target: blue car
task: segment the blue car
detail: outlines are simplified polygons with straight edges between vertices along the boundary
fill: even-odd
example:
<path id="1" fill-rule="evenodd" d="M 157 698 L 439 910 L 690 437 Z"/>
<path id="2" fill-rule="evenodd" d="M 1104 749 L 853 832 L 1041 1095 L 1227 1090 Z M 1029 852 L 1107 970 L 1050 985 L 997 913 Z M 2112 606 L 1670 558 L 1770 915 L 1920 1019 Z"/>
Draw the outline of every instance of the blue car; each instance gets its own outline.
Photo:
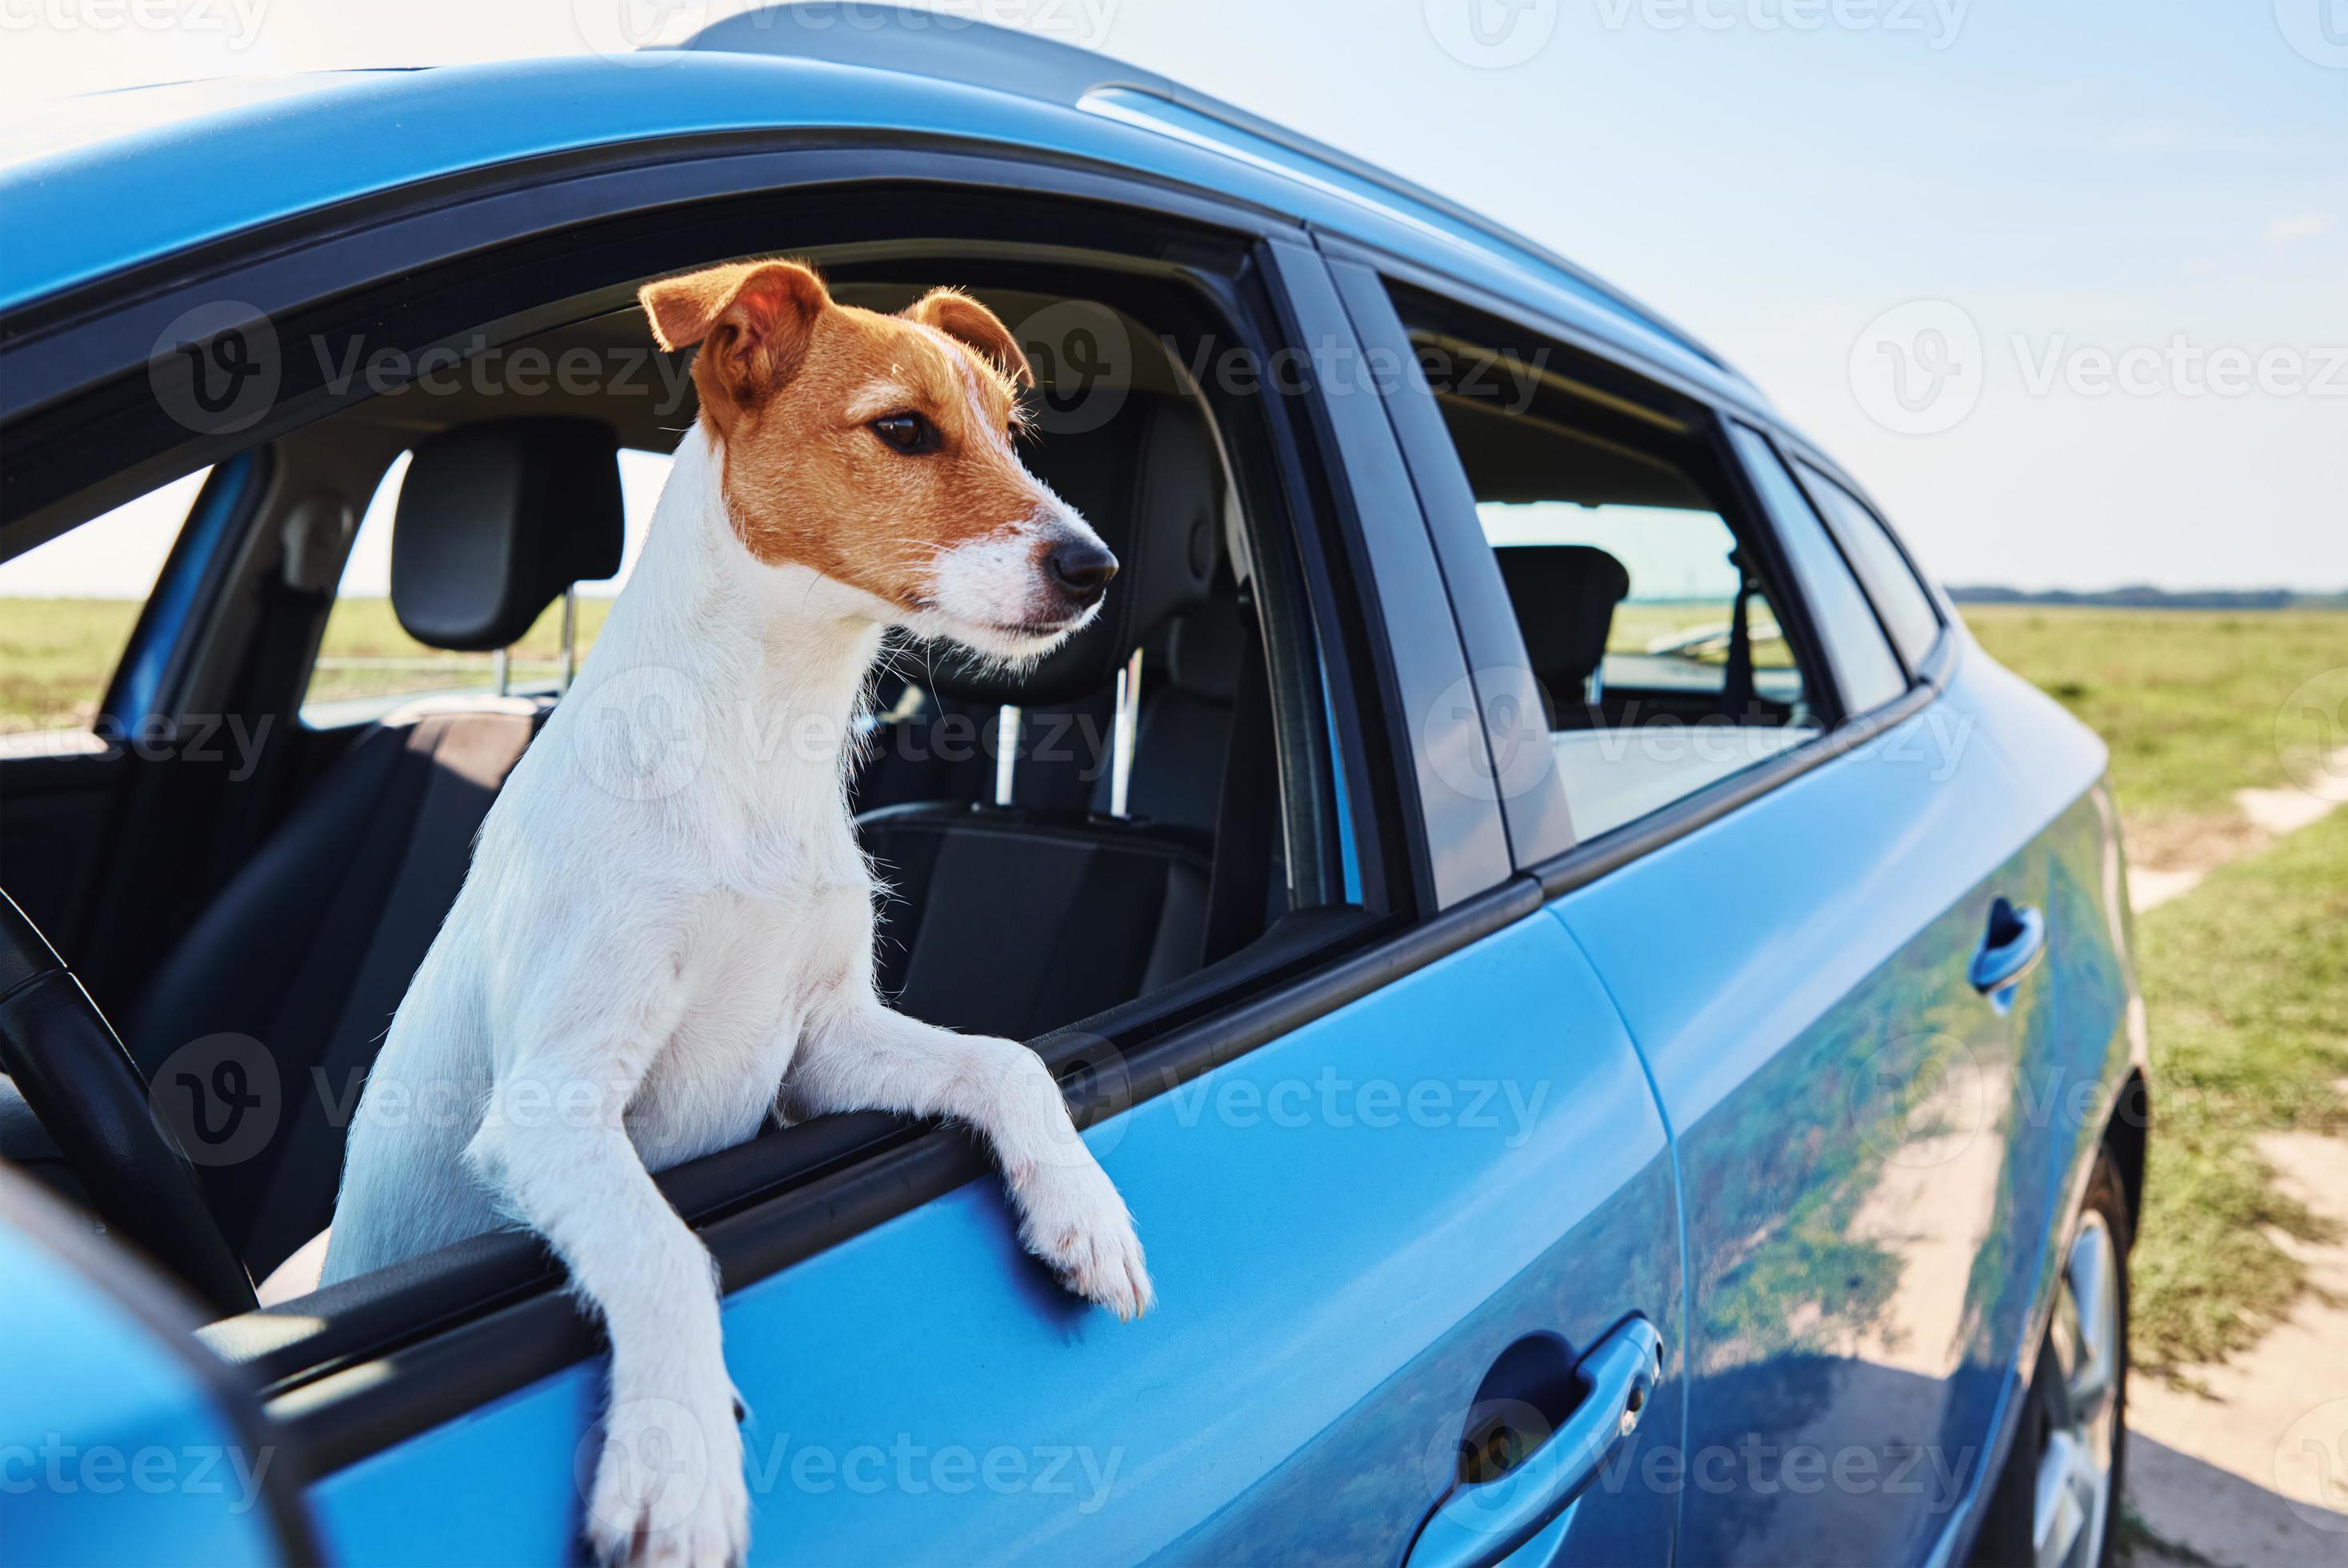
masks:
<path id="1" fill-rule="evenodd" d="M 960 1129 L 869 1113 L 783 1126 L 657 1178 L 717 1260 L 762 1563 L 2097 1563 L 2113 1551 L 2127 1372 L 2127 1272 L 2148 1134 L 2145 1033 L 2104 747 L 1978 647 L 1859 486 L 1700 342 L 1542 248 L 1431 193 L 1170 82 L 1066 46 L 935 17 L 815 5 L 734 16 L 676 51 L 149 89 L 75 102 L 0 138 L 0 588 L 66 559 L 153 586 L 90 637 L 123 649 L 101 689 L 57 696 L 0 754 L 0 1563 L 552 1563 L 580 1560 L 604 1376 L 599 1334 L 533 1236 L 502 1232 L 309 1293 L 300 1261 L 332 1216 L 346 1127 L 384 1027 L 460 884 L 481 815 L 569 681 L 694 404 L 634 301 L 645 279 L 748 255 L 804 257 L 841 300 L 892 310 L 940 283 L 965 287 L 1014 327 L 1037 371 L 1030 466 L 1088 516 L 1124 562 L 1100 633 L 1030 671 L 978 670 L 909 645 L 881 676 L 851 801 L 894 893 L 880 917 L 884 984 L 915 1016 L 1032 1043 L 1138 1220 L 1160 1305 L 1129 1326 L 1068 1296 L 1019 1249 L 995 1173 Z M 20 601 L 0 639 L 8 686 L 37 688 L 43 619 Z M 620 738 L 604 788 L 657 790 L 676 753 Z"/>

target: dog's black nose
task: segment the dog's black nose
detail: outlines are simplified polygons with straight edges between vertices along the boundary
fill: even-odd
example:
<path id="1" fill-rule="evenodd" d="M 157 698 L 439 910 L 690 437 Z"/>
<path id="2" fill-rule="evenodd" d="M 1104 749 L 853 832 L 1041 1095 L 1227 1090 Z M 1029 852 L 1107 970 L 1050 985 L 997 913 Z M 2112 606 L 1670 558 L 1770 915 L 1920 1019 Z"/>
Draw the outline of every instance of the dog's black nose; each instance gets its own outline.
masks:
<path id="1" fill-rule="evenodd" d="M 1072 540 L 1055 548 L 1048 558 L 1048 570 L 1066 593 L 1080 604 L 1088 604 L 1101 596 L 1118 569 L 1117 558 L 1099 543 L 1085 540 Z"/>

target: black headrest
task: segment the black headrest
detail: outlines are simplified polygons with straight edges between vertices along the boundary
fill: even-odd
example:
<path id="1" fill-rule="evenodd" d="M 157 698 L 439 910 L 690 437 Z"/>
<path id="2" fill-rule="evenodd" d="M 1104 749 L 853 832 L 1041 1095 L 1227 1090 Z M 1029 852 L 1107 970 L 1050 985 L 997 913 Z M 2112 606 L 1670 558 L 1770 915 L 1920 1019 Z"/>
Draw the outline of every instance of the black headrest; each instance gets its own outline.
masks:
<path id="1" fill-rule="evenodd" d="M 1171 616 L 1204 602 L 1221 548 L 1220 506 L 1223 483 L 1211 439 L 1201 416 L 1174 396 L 1133 392 L 1107 424 L 1093 431 L 1047 435 L 1022 454 L 1027 467 L 1086 519 L 1117 557 L 1120 565 L 1097 619 L 1023 677 L 943 653 L 935 662 L 935 685 L 944 694 L 972 702 L 1048 708 L 1088 697 L 1108 686 L 1129 654 Z"/>
<path id="2" fill-rule="evenodd" d="M 1236 699 L 1245 646 L 1245 610 L 1237 592 L 1226 579 L 1221 591 L 1205 603 L 1176 618 L 1167 631 L 1165 672 L 1172 686 L 1216 702 L 1230 703 Z"/>
<path id="3" fill-rule="evenodd" d="M 437 649 L 479 652 L 504 648 L 521 637 L 546 606 L 574 583 L 615 575 L 623 555 L 623 511 L 613 430 L 598 420 L 564 418 L 525 418 L 462 426 L 417 446 L 401 490 L 395 523 L 390 592 L 396 617 L 412 636 Z"/>
<path id="4" fill-rule="evenodd" d="M 1615 607 L 1628 594 L 1629 578 L 1625 567 L 1607 551 L 1584 545 L 1507 546 L 1495 551 L 1508 593 L 1518 617 L 1532 669 L 1555 703 L 1578 701 L 1583 683 L 1601 664 Z"/>

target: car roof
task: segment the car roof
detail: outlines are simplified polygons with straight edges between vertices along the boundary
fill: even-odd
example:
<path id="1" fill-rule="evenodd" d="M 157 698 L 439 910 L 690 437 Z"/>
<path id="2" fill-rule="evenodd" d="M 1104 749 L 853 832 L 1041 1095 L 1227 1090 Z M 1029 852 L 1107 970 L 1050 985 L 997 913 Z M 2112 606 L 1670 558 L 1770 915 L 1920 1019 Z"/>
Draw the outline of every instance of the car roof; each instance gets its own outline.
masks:
<path id="1" fill-rule="evenodd" d="M 129 89 L 45 105 L 17 123 L 0 122 L 0 201 L 20 242 L 0 250 L 0 313 L 248 229 L 467 170 L 613 144 L 732 132 L 866 129 L 990 143 L 1112 164 L 1236 198 L 1524 303 L 1729 400 L 1766 409 L 1753 386 L 1684 331 L 1540 245 L 1439 195 L 1163 77 L 1079 48 L 969 20 L 879 6 L 859 7 L 859 26 L 807 25 L 821 7 L 776 6 L 731 17 L 677 49 L 418 69 L 324 73 Z"/>

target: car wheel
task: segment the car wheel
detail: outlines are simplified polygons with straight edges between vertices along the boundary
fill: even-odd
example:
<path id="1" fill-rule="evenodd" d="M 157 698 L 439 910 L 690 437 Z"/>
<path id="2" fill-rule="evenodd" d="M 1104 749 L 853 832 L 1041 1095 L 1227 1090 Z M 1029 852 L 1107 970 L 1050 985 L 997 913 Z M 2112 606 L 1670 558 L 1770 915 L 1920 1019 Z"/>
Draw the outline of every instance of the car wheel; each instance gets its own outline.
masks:
<path id="1" fill-rule="evenodd" d="M 2127 1257 L 2132 1238 L 2125 1191 L 2110 1150 L 2100 1149 L 2085 1197 L 2069 1230 L 2053 1315 L 2042 1342 L 2024 1412 L 1972 1558 L 1980 1564 L 2033 1564 L 2036 1568 L 2097 1568 L 2113 1558 L 2124 1472 L 2128 1311 Z"/>

